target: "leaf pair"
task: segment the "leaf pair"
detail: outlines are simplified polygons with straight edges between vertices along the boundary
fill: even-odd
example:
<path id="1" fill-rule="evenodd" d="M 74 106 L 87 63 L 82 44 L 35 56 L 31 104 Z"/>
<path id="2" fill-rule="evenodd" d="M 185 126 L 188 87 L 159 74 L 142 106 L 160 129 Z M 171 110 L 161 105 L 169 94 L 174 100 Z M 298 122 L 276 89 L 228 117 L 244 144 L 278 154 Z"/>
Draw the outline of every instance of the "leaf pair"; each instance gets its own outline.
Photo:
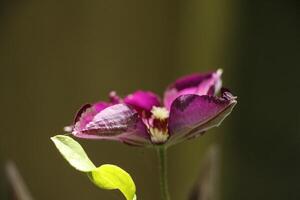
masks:
<path id="1" fill-rule="evenodd" d="M 126 200 L 136 200 L 136 188 L 134 183 L 130 175 L 125 171 L 119 167 L 115 165 L 107 164 L 101 165 L 100 167 L 96 167 L 93 163 L 89 158 L 84 150 L 79 143 L 72 139 L 71 137 L 63 135 L 58 135 L 50 138 L 54 143 L 59 151 L 68 162 L 72 166 L 79 171 L 87 173 L 91 181 L 97 186 L 103 189 L 111 190 L 116 189 L 120 190 L 126 198 Z"/>

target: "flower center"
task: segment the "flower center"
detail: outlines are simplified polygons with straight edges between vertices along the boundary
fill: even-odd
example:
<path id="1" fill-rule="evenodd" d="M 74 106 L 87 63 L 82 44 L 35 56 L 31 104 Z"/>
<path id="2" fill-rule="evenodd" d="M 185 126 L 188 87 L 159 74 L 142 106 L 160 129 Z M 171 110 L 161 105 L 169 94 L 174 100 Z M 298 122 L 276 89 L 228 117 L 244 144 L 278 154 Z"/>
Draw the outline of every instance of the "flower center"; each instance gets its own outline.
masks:
<path id="1" fill-rule="evenodd" d="M 150 119 L 150 125 L 149 129 L 151 136 L 151 138 L 152 142 L 158 144 L 163 143 L 167 140 L 169 136 L 168 131 L 168 123 L 169 111 L 164 107 L 159 107 L 153 106 L 152 110 L 151 111 L 152 115 Z"/>
<path id="2" fill-rule="evenodd" d="M 151 111 L 153 117 L 160 120 L 166 120 L 169 116 L 169 111 L 164 107 L 159 107 L 153 106 L 152 110 Z"/>

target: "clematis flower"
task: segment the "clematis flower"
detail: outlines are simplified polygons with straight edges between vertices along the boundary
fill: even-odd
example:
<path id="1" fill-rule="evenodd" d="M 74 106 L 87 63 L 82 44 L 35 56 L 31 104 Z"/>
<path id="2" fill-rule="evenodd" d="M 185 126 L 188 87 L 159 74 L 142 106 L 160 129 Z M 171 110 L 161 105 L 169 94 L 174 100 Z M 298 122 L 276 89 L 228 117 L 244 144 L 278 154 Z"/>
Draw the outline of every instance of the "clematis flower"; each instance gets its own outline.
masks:
<path id="1" fill-rule="evenodd" d="M 227 89 L 221 88 L 222 83 L 221 79 L 222 69 L 217 71 L 201 74 L 194 74 L 180 78 L 168 86 L 164 94 L 163 102 L 156 94 L 149 91 L 137 91 L 123 98 L 119 97 L 114 91 L 110 93 L 108 102 L 101 101 L 96 103 L 84 105 L 77 113 L 74 120 L 74 124 L 68 128 L 73 135 L 80 138 L 118 141 L 132 145 L 140 146 L 159 145 L 165 144 L 169 146 L 204 134 L 208 129 L 219 126 L 224 119 L 230 114 L 237 102 L 235 97 Z"/>

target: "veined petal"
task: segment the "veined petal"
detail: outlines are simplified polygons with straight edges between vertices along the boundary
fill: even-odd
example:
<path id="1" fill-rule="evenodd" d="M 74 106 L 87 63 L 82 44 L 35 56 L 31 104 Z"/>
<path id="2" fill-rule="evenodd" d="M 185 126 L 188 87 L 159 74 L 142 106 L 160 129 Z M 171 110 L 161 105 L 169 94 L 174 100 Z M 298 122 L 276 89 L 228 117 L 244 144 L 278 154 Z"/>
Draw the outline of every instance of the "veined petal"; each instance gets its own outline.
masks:
<path id="1" fill-rule="evenodd" d="M 227 90 L 222 90 L 222 97 L 216 97 L 216 96 L 189 94 L 180 96 L 173 102 L 170 110 L 169 125 L 170 138 L 169 139 L 169 144 L 173 144 L 178 142 L 198 136 L 203 133 L 210 128 L 219 126 L 224 119 L 228 116 L 237 102 L 235 97 Z"/>
<path id="2" fill-rule="evenodd" d="M 150 144 L 151 142 L 147 129 L 144 123 L 143 123 L 136 110 L 125 104 L 116 104 L 111 106 L 110 106 L 93 115 L 92 119 L 87 124 L 84 120 L 84 126 L 81 125 L 81 119 L 77 122 L 72 133 L 77 137 L 84 138 L 93 139 L 112 140 L 119 141 L 133 145 L 143 145 Z M 87 112 L 91 112 L 89 109 Z"/>
<path id="3" fill-rule="evenodd" d="M 74 125 L 79 127 L 82 128 L 86 126 L 93 118 L 96 114 L 109 106 L 110 106 L 110 104 L 106 102 L 101 101 L 92 105 L 90 104 L 86 104 L 82 106 L 76 114 L 74 120 Z"/>
<path id="4" fill-rule="evenodd" d="M 153 106 L 159 106 L 161 105 L 159 97 L 155 94 L 149 91 L 142 91 L 141 90 L 134 92 L 134 93 L 127 96 L 124 100 L 125 103 L 134 107 L 137 111 L 141 112 L 143 111 L 150 112 Z"/>
<path id="5" fill-rule="evenodd" d="M 221 79 L 222 70 L 221 69 L 217 70 L 218 71 L 202 74 L 194 74 L 182 77 L 178 79 L 168 87 L 164 95 L 164 104 L 166 108 L 170 109 L 172 102 L 178 97 L 185 94 L 211 95 L 213 95 L 217 93 L 220 89 L 222 84 Z"/>
<path id="6" fill-rule="evenodd" d="M 86 104 L 82 106 L 76 114 L 74 120 L 74 125 L 80 126 L 82 128 L 86 126 L 93 118 L 95 115 L 104 109 L 115 104 L 117 104 L 121 102 L 121 99 L 114 90 L 109 93 L 109 96 L 110 102 L 100 101 L 93 104 Z M 68 127 L 65 128 L 69 128 L 73 129 L 72 125 Z"/>

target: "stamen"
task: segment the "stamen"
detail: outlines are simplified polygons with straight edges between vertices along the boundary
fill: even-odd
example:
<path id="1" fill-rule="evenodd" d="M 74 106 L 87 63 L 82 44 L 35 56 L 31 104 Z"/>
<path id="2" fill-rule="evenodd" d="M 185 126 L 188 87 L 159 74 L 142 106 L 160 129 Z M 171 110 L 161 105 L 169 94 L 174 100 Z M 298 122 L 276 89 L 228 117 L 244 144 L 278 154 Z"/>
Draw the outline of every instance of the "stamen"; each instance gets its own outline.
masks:
<path id="1" fill-rule="evenodd" d="M 66 126 L 63 128 L 64 132 L 70 132 L 68 133 L 72 132 L 73 128 L 72 124 L 71 126 Z"/>
<path id="2" fill-rule="evenodd" d="M 151 137 L 151 141 L 154 143 L 163 143 L 168 139 L 169 135 L 166 131 L 165 133 L 164 131 L 157 128 L 150 128 Z"/>
<path id="3" fill-rule="evenodd" d="M 151 118 L 150 122 L 151 121 L 149 129 L 151 135 L 151 139 L 153 143 L 158 143 L 156 144 L 163 143 L 167 140 L 169 136 L 168 131 L 168 123 L 167 125 L 169 115 L 169 111 L 164 107 L 159 107 L 153 106 L 152 110 L 151 111 L 152 115 Z"/>
<path id="4" fill-rule="evenodd" d="M 163 120 L 167 119 L 169 116 L 169 111 L 164 107 L 159 107 L 153 106 L 152 111 L 151 109 L 151 113 L 152 113 L 154 118 L 156 119 Z"/>
<path id="5" fill-rule="evenodd" d="M 117 95 L 116 91 L 111 91 L 109 94 L 109 98 L 111 103 L 116 104 L 121 102 L 121 98 Z"/>
<path id="6" fill-rule="evenodd" d="M 221 76 L 223 72 L 223 69 L 219 68 L 216 73 L 218 76 Z"/>

